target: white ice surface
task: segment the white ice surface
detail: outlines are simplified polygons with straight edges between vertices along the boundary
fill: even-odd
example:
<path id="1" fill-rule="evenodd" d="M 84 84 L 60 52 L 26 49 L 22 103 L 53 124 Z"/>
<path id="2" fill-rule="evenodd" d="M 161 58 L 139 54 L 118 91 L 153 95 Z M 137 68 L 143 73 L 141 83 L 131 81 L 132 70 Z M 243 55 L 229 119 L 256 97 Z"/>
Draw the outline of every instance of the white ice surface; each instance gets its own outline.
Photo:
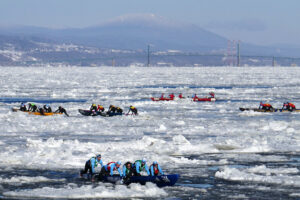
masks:
<path id="1" fill-rule="evenodd" d="M 244 169 L 240 168 L 236 168 L 224 167 L 224 169 L 216 172 L 215 176 L 222 179 L 235 181 L 239 181 L 244 182 L 244 181 L 251 182 L 258 182 L 274 184 L 287 185 L 300 186 L 300 176 L 298 175 L 294 175 L 294 174 L 299 172 L 300 171 L 296 168 L 284 168 L 270 169 L 263 165 L 264 166 L 258 166 L 251 168 L 246 168 Z"/>
<path id="2" fill-rule="evenodd" d="M 85 161 L 96 153 L 101 153 L 104 163 L 120 160 L 124 163 L 129 160 L 133 161 L 145 157 L 150 161 L 157 160 L 164 170 L 173 170 L 191 163 L 195 165 L 226 165 L 232 157 L 241 161 L 250 160 L 254 162 L 285 161 L 283 157 L 275 155 L 246 157 L 248 153 L 263 152 L 298 152 L 300 148 L 300 113 L 265 113 L 243 112 L 239 111 L 238 107 L 257 107 L 260 101 L 268 101 L 275 107 L 281 107 L 284 101 L 291 101 L 300 107 L 300 67 L 262 67 L 245 68 L 229 67 L 209 67 L 193 68 L 189 67 L 159 68 L 154 67 L 150 68 L 130 67 L 119 68 L 105 67 L 1 67 L 0 80 L 0 97 L 22 98 L 68 99 L 88 99 L 85 103 L 72 102 L 60 104 L 56 103 L 50 104 L 55 108 L 61 105 L 66 108 L 71 117 L 59 116 L 44 117 L 12 112 L 9 109 L 19 103 L 6 103 L 0 102 L 0 168 L 14 167 L 36 169 L 76 169 L 75 173 L 84 166 Z M 258 174 L 254 172 L 228 168 L 216 174 L 220 178 L 229 179 L 236 176 L 231 170 L 241 174 L 242 181 L 247 181 L 247 174 L 254 180 L 270 182 L 298 184 L 298 177 L 286 172 L 283 176 L 276 175 L 272 177 L 267 174 L 278 174 L 276 170 L 264 169 L 266 174 Z M 88 109 L 92 103 L 102 104 L 106 109 L 112 104 L 122 107 L 126 112 L 130 104 L 136 106 L 139 110 L 140 116 L 135 116 L 106 118 L 98 117 L 84 117 L 77 112 L 79 108 Z M 181 92 L 185 96 L 191 96 L 195 93 L 199 96 L 205 96 L 211 91 L 215 91 L 217 99 L 222 100 L 215 102 L 193 102 L 187 99 L 170 102 L 151 102 L 149 98 L 173 92 L 177 95 Z M 197 157 L 189 159 L 183 156 L 207 154 L 206 153 L 224 154 L 224 159 L 218 160 L 207 160 Z M 75 187 L 75 190 L 90 190 L 86 187 Z M 61 192 L 61 197 L 68 194 Z M 48 191 L 40 188 L 35 190 Z M 261 73 L 267 71 L 271 73 Z"/>
<path id="3" fill-rule="evenodd" d="M 26 176 L 13 176 L 15 177 L 8 178 L 4 178 L 0 177 L 0 182 L 3 183 L 15 185 L 19 185 L 29 183 L 46 182 L 50 182 L 65 181 L 65 179 L 51 179 L 41 176 L 32 177 Z"/>
<path id="4" fill-rule="evenodd" d="M 69 184 L 62 188 L 57 188 L 47 187 L 39 188 L 31 190 L 25 190 L 6 192 L 3 194 L 6 196 L 16 197 L 47 198 L 65 198 L 72 199 L 95 198 L 139 198 L 143 197 L 144 198 L 148 197 L 157 198 L 166 196 L 168 194 L 164 190 L 159 188 L 152 183 L 148 183 L 143 186 L 139 184 L 130 184 L 128 187 L 123 185 L 117 185 L 114 187 L 107 185 L 102 184 L 97 186 L 91 185 L 81 186 L 79 187 L 75 184 Z"/>

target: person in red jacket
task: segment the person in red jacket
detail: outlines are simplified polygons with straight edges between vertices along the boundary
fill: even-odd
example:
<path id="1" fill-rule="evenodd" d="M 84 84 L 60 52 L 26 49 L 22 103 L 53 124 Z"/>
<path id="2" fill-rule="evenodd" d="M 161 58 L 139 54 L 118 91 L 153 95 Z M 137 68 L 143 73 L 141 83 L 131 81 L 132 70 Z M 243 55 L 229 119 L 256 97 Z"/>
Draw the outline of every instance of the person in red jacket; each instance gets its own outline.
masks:
<path id="1" fill-rule="evenodd" d="M 170 99 L 172 99 L 173 100 L 175 96 L 174 93 L 172 93 L 169 95 Z"/>
<path id="2" fill-rule="evenodd" d="M 261 109 L 265 111 L 272 111 L 275 109 L 272 107 L 273 106 L 268 103 L 263 104 L 261 101 L 260 104 L 259 109 Z"/>
<path id="3" fill-rule="evenodd" d="M 293 103 L 287 102 L 286 101 L 283 105 L 282 109 L 285 110 L 291 111 L 291 112 L 296 109 L 296 107 Z"/>

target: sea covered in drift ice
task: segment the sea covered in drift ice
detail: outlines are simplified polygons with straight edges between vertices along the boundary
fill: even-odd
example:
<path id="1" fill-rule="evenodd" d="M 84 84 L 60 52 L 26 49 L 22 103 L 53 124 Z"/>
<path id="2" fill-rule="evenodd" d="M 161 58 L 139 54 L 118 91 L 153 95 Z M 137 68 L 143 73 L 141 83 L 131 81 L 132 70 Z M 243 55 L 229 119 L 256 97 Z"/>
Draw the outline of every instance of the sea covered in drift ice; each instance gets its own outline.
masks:
<path id="1" fill-rule="evenodd" d="M 300 113 L 268 113 L 240 112 L 239 107 L 258 107 L 260 101 L 268 101 L 275 107 L 281 108 L 283 102 L 290 101 L 300 108 L 300 67 L 167 67 L 39 67 L 1 67 L 0 108 L 0 199 L 37 199 L 54 198 L 63 199 L 104 198 L 203 199 L 300 199 Z M 145 185 L 133 184 L 126 186 L 98 182 L 94 183 L 79 178 L 78 173 L 88 159 L 96 153 L 101 153 L 104 163 L 120 160 L 124 163 L 145 157 L 149 162 L 158 161 L 165 173 L 171 174 L 177 173 L 181 176 L 175 186 L 160 188 L 150 183 Z M 70 116 L 36 116 L 18 112 L 11 112 L 11 107 L 18 106 L 21 101 L 35 101 L 39 106 L 49 102 L 54 110 L 60 105 L 66 108 Z M 83 116 L 78 112 L 79 108 L 88 109 L 92 103 L 101 104 L 107 109 L 111 104 L 122 107 L 126 113 L 130 105 L 137 107 L 140 116 L 92 117 Z M 192 102 L 190 98 L 166 102 L 153 102 L 149 98 L 171 93 L 182 94 L 187 97 L 196 93 L 199 97 L 205 96 L 211 91 L 216 93 L 217 102 Z"/>

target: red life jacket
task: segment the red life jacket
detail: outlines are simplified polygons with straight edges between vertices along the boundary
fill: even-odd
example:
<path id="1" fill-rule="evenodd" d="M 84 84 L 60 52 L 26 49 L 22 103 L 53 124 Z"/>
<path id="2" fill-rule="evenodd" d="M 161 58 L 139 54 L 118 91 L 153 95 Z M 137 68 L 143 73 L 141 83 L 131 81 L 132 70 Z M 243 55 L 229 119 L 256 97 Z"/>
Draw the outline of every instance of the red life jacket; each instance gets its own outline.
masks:
<path id="1" fill-rule="evenodd" d="M 264 104 L 261 106 L 266 107 L 273 107 L 271 105 L 267 103 L 268 104 Z"/>
<path id="2" fill-rule="evenodd" d="M 183 98 L 182 94 L 180 93 L 178 97 L 181 98 Z"/>
<path id="3" fill-rule="evenodd" d="M 170 94 L 169 97 L 172 99 L 174 99 L 175 95 L 174 94 Z"/>
<path id="4" fill-rule="evenodd" d="M 159 170 L 158 167 L 152 164 L 154 173 L 154 175 L 158 175 L 159 174 Z"/>
<path id="5" fill-rule="evenodd" d="M 288 103 L 288 104 L 290 107 L 295 109 L 296 108 L 294 104 L 292 103 Z"/>
<path id="6" fill-rule="evenodd" d="M 116 162 L 110 162 L 107 164 L 107 168 L 109 172 L 111 170 L 111 166 L 110 165 Z M 116 168 L 115 166 L 113 170 L 116 170 Z"/>

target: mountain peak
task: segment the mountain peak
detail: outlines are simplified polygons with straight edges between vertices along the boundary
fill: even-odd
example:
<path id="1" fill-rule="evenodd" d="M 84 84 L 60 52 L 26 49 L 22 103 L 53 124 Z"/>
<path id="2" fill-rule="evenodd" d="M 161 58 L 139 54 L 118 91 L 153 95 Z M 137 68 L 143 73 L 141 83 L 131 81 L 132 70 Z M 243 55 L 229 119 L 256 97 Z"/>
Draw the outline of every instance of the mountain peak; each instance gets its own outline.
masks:
<path id="1" fill-rule="evenodd" d="M 146 26 L 144 25 L 154 25 L 172 27 L 181 27 L 185 24 L 182 23 L 173 21 L 165 18 L 161 16 L 156 15 L 151 13 L 137 13 L 133 14 L 130 14 L 119 16 L 115 18 L 99 24 L 100 26 L 115 25 L 127 25 L 131 24 L 140 25 Z"/>

